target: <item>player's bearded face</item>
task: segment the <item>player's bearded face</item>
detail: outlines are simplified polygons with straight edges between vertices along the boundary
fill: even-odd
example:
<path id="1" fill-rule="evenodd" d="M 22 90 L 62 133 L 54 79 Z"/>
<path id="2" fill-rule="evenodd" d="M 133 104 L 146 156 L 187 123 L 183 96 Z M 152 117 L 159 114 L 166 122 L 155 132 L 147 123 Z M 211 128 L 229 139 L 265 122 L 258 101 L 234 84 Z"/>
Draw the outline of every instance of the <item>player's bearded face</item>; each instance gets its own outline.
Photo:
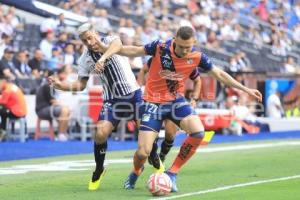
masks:
<path id="1" fill-rule="evenodd" d="M 177 37 L 175 39 L 175 44 L 176 44 L 175 48 L 175 52 L 177 56 L 183 57 L 187 56 L 191 51 L 192 53 L 193 46 L 195 45 L 195 41 L 196 42 L 194 37 L 193 37 L 189 39 L 185 40 L 181 39 L 183 38 Z"/>
<path id="2" fill-rule="evenodd" d="M 80 38 L 84 44 L 87 48 L 93 51 L 97 51 L 99 48 L 98 37 L 96 33 L 91 31 L 88 31 L 86 32 L 80 36 Z"/>

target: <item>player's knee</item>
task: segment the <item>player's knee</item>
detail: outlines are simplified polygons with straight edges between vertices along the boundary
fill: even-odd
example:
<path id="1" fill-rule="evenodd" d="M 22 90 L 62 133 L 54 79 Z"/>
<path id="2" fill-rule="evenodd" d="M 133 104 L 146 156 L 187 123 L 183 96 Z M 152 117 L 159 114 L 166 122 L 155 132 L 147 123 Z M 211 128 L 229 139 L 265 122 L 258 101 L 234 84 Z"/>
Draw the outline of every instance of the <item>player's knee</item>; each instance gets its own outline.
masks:
<path id="1" fill-rule="evenodd" d="M 95 139 L 96 143 L 100 144 L 104 143 L 107 139 L 108 135 L 106 132 L 101 129 L 97 129 L 95 136 Z"/>
<path id="2" fill-rule="evenodd" d="M 150 150 L 142 147 L 143 148 L 139 148 L 137 153 L 138 157 L 142 159 L 147 159 L 145 158 L 149 157 L 151 150 L 150 148 Z"/>
<path id="3" fill-rule="evenodd" d="M 175 136 L 176 136 L 176 132 L 174 133 L 166 132 L 165 137 L 165 139 L 169 141 L 174 140 Z"/>

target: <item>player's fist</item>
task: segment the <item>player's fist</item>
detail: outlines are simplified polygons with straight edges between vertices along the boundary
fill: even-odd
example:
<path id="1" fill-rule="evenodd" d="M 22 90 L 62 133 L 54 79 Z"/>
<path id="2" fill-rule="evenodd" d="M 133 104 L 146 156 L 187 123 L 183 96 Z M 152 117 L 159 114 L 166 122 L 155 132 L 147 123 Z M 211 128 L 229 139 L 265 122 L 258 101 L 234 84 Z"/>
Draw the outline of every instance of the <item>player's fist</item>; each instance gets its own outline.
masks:
<path id="1" fill-rule="evenodd" d="M 254 89 L 250 89 L 248 92 L 249 95 L 253 97 L 260 102 L 262 102 L 262 95 L 258 90 Z"/>
<path id="2" fill-rule="evenodd" d="M 103 72 L 105 65 L 105 63 L 106 59 L 102 57 L 96 62 L 95 67 L 95 71 L 97 72 L 101 72 L 99 73 Z"/>

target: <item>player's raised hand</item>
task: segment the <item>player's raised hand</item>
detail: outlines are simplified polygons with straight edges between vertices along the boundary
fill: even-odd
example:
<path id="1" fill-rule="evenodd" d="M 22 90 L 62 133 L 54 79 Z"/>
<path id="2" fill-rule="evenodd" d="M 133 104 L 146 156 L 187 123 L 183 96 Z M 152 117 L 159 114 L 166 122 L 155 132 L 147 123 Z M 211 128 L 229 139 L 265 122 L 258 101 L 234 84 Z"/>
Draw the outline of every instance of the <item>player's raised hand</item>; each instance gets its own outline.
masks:
<path id="1" fill-rule="evenodd" d="M 100 72 L 100 73 L 104 71 L 105 65 L 105 63 L 106 59 L 102 57 L 96 62 L 95 66 L 95 70 L 96 72 Z"/>
<path id="2" fill-rule="evenodd" d="M 249 89 L 248 94 L 256 99 L 260 102 L 262 102 L 262 95 L 258 90 L 254 89 Z"/>

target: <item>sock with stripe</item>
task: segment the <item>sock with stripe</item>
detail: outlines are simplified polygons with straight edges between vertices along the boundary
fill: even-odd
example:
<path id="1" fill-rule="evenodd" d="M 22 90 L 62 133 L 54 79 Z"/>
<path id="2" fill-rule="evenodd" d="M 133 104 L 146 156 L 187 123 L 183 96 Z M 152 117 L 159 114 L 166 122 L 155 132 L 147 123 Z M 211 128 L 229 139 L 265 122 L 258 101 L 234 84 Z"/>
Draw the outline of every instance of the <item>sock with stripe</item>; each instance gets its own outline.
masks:
<path id="1" fill-rule="evenodd" d="M 137 152 L 135 152 L 133 159 L 134 168 L 133 171 L 135 174 L 139 176 L 142 172 L 144 164 L 145 163 L 147 158 L 141 159 L 143 158 L 140 158 L 137 154 Z"/>
<path id="2" fill-rule="evenodd" d="M 202 136 L 204 134 L 201 132 L 199 133 L 191 134 L 191 135 L 187 137 L 181 146 L 180 150 L 171 167 L 168 171 L 177 174 L 181 168 L 195 153 L 197 149 L 200 145 L 203 138 L 201 137 L 196 137 L 200 135 Z"/>

